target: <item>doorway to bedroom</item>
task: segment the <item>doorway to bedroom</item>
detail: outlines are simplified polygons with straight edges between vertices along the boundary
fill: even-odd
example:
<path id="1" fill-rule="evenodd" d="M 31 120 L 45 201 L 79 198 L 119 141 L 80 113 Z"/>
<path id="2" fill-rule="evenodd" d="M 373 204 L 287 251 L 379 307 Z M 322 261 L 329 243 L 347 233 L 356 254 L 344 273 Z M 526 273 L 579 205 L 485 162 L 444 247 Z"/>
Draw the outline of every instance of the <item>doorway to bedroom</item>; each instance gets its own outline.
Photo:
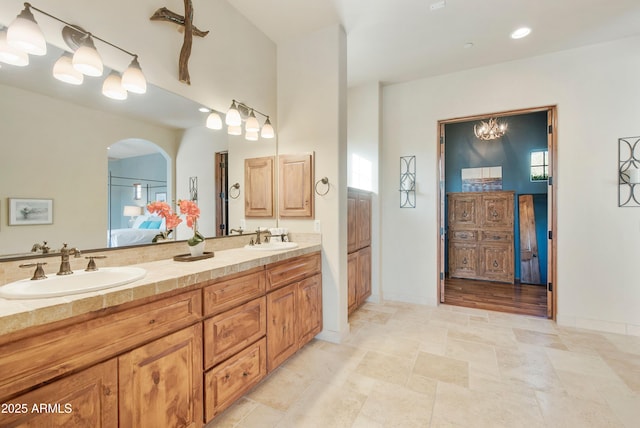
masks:
<path id="1" fill-rule="evenodd" d="M 440 174 L 439 251 L 440 278 L 439 299 L 441 303 L 537 316 L 555 317 L 556 274 L 555 261 L 556 198 L 553 180 L 557 169 L 556 156 L 556 106 L 543 107 L 439 121 L 440 154 L 439 159 Z M 487 131 L 494 125 L 495 136 Z"/>

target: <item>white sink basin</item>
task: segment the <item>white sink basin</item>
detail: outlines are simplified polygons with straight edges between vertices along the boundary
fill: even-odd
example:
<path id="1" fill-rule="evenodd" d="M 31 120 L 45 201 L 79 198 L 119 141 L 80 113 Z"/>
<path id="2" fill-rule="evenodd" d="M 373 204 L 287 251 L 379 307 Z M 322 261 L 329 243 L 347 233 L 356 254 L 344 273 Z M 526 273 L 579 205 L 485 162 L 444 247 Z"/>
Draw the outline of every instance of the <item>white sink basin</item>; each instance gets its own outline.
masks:
<path id="1" fill-rule="evenodd" d="M 141 268 L 124 266 L 126 267 L 104 267 L 92 272 L 76 271 L 72 274 L 59 276 L 51 273 L 46 279 L 38 280 L 25 279 L 10 283 L 0 287 L 0 297 L 8 299 L 33 299 L 62 296 L 101 290 L 126 284 L 142 278 L 146 275 L 146 270 Z"/>
<path id="2" fill-rule="evenodd" d="M 298 247 L 298 244 L 294 242 L 285 242 L 273 241 L 275 242 L 264 243 L 257 245 L 245 245 L 245 249 L 257 251 L 275 251 L 291 249 Z"/>

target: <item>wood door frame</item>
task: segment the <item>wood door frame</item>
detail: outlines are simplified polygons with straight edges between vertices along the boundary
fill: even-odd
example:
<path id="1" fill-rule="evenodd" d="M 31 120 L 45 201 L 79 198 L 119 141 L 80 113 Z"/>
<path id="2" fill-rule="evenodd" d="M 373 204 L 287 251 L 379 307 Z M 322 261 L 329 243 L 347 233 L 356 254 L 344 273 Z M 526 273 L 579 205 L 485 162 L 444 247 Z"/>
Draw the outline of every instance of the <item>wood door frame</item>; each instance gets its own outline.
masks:
<path id="1" fill-rule="evenodd" d="M 547 286 L 547 317 L 556 321 L 557 311 L 557 294 L 558 289 L 557 276 L 557 195 L 556 189 L 558 164 L 557 159 L 557 144 L 558 138 L 557 115 L 557 105 L 549 105 L 540 107 L 506 111 L 495 113 L 469 116 L 443 120 L 439 120 L 437 125 L 438 145 L 438 158 L 439 180 L 438 191 L 440 204 L 438 214 L 438 231 L 440 238 L 438 242 L 438 302 L 444 303 L 445 289 L 445 253 L 447 249 L 445 242 L 445 125 L 455 123 L 486 119 L 490 117 L 501 117 L 547 111 L 547 122 L 549 129 L 547 135 L 550 174 L 548 189 L 548 231 L 550 239 L 547 240 L 548 255 L 547 268 L 548 273 Z"/>

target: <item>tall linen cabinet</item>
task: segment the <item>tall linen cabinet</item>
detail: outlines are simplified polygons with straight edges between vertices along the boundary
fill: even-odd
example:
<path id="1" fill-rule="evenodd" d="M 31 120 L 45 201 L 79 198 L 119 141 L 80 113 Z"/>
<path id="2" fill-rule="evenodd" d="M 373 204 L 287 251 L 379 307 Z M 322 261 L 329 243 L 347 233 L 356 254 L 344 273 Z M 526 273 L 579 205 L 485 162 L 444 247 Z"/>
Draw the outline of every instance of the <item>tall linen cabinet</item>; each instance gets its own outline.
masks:
<path id="1" fill-rule="evenodd" d="M 352 188 L 348 188 L 348 311 L 349 315 L 360 306 L 371 294 L 371 204 L 372 200 L 370 192 Z"/>

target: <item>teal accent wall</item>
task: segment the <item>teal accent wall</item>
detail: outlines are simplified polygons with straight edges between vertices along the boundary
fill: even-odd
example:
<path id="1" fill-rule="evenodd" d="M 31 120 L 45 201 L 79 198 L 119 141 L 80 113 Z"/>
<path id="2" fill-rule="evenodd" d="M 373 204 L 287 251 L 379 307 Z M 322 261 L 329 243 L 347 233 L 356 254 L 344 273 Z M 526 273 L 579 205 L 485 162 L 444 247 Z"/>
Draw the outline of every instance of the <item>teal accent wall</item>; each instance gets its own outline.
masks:
<path id="1" fill-rule="evenodd" d="M 473 128 L 479 121 L 462 122 L 445 125 L 445 193 L 462 191 L 461 169 L 502 166 L 503 190 L 515 191 L 515 204 L 514 208 L 515 218 L 515 242 L 514 255 L 516 280 L 520 278 L 519 244 L 520 245 L 518 205 L 518 194 L 534 194 L 534 213 L 536 217 L 536 226 L 540 264 L 541 282 L 546 285 L 547 279 L 546 265 L 547 261 L 547 200 L 548 182 L 530 182 L 530 152 L 547 149 L 547 111 L 502 117 L 499 120 L 508 124 L 507 134 L 497 140 L 485 141 L 476 138 Z M 447 208 L 445 201 L 445 213 Z"/>

